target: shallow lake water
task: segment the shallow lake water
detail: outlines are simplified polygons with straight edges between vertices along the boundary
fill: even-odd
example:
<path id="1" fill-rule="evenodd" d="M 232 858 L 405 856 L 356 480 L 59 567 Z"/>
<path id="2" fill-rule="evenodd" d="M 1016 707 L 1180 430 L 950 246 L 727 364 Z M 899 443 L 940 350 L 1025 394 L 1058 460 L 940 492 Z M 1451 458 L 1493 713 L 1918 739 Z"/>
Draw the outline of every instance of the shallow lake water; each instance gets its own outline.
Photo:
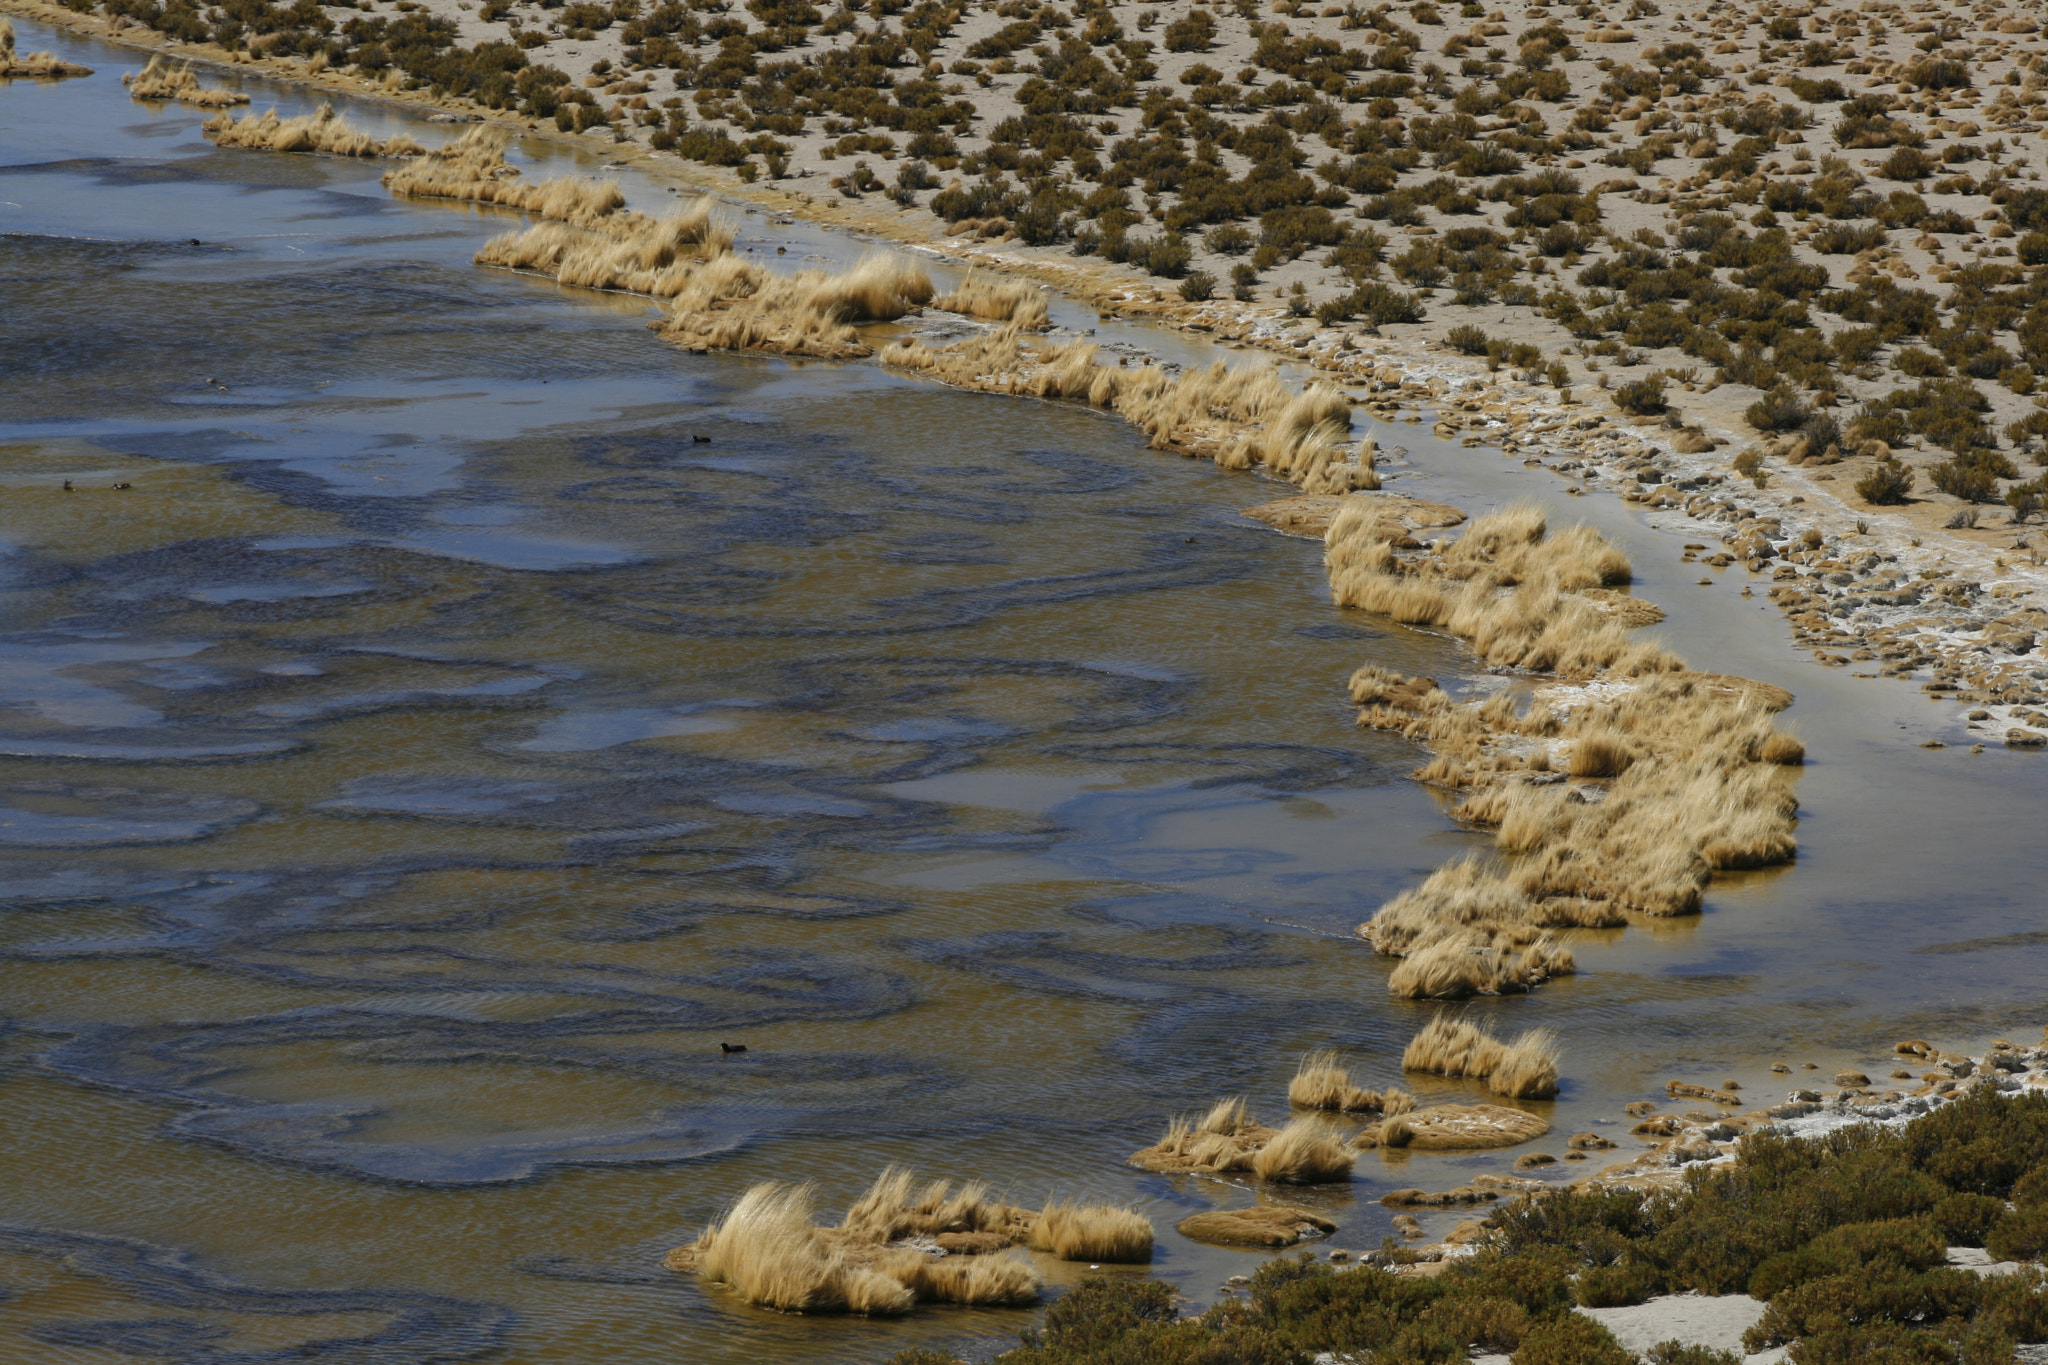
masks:
<path id="1" fill-rule="evenodd" d="M 1396 1081 L 1400 1048 L 1435 1007 L 1395 1000 L 1353 924 L 1474 840 L 1445 822 L 1408 743 L 1354 729 L 1342 682 L 1364 661 L 1492 689 L 1455 643 L 1329 607 L 1315 543 L 1276 536 L 1237 514 L 1285 488 L 1150 451 L 1121 423 L 1074 407 L 951 392 L 875 368 L 675 353 L 646 331 L 647 306 L 470 265 L 511 216 L 389 200 L 374 164 L 214 150 L 193 111 L 131 104 L 117 82 L 138 55 L 21 23 L 21 41 L 96 67 L 87 81 L 0 84 L 0 1180 L 0 1358 L 73 1362 L 263 1360 L 605 1362 L 878 1360 L 910 1344 L 1006 1341 L 1028 1314 L 929 1309 L 904 1322 L 793 1318 L 748 1309 L 657 1264 L 755 1180 L 812 1180 L 833 1209 L 893 1161 L 1011 1193 L 1134 1201 L 1162 1232 L 1154 1268 L 1199 1302 L 1258 1257 L 1193 1245 L 1171 1230 L 1188 1212 L 1254 1201 L 1247 1186 L 1149 1175 L 1123 1164 L 1171 1115 L 1235 1093 L 1273 1117 L 1302 1050 L 1341 1046 L 1367 1085 Z M 1598 526 L 1634 556 L 1640 593 L 1671 611 L 1658 633 L 1697 667 L 1782 682 L 1809 750 L 1798 865 L 1717 884 L 1703 916 L 1578 937 L 1579 976 L 1469 1008 L 1498 1029 L 1557 1028 L 1567 1076 L 1544 1151 L 1682 1077 L 1775 1092 L 1769 1062 L 1879 1065 L 1896 1037 L 2031 1036 L 2045 1012 L 2041 759 L 1967 749 L 1956 708 L 1811 664 L 1742 575 L 1678 563 L 1697 532 L 1401 426 L 1391 488 L 1479 510 L 1525 498 Z M 1365 1154 L 1350 1186 L 1303 1191 L 1358 1249 L 1388 1235 L 1385 1189 L 1462 1182 L 1513 1157 Z M 851 261 L 862 244 L 736 209 L 744 249 L 787 260 Z M 455 132 L 367 103 L 350 120 L 431 140 Z M 245 76 L 259 107 L 305 111 L 305 95 Z M 601 161 L 539 147 L 534 175 Z M 1190 343 L 1102 325 L 1192 361 Z M 1424 1099 L 1478 1094 L 1460 1083 L 1423 1082 Z M 636 205 L 673 197 L 628 175 Z"/>

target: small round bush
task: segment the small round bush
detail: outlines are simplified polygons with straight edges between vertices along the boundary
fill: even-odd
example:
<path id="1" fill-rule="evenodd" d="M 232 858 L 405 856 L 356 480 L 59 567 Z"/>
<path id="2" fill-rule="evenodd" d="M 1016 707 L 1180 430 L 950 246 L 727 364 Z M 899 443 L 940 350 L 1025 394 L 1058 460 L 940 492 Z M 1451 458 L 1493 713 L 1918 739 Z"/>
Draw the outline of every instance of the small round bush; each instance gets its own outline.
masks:
<path id="1" fill-rule="evenodd" d="M 1624 1349 L 1604 1326 L 1580 1314 L 1568 1313 L 1559 1318 L 1539 1323 L 1527 1332 L 1520 1347 L 1511 1356 L 1512 1365 L 1635 1365 L 1633 1354 Z"/>
<path id="2" fill-rule="evenodd" d="M 1576 1285 L 1576 1294 L 1581 1305 L 1589 1308 L 1627 1306 L 1643 1303 L 1657 1292 L 1659 1278 L 1653 1267 L 1616 1264 L 1589 1268 L 1580 1275 Z"/>
<path id="3" fill-rule="evenodd" d="M 1985 1240 L 1986 1249 L 1997 1261 L 2035 1260 L 2048 1253 L 2048 1205 L 2036 1204 L 2008 1214 L 1992 1227 Z"/>
<path id="4" fill-rule="evenodd" d="M 1466 355 L 1477 355 L 1486 353 L 1490 339 L 1483 329 L 1471 324 L 1462 324 L 1447 330 L 1444 341 L 1454 349 Z"/>

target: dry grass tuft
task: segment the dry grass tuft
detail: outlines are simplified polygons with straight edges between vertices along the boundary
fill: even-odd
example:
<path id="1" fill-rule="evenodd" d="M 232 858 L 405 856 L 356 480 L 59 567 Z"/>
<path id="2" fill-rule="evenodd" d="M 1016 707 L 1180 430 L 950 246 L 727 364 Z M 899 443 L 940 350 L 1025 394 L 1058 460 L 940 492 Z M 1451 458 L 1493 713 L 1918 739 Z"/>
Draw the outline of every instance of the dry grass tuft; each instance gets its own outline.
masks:
<path id="1" fill-rule="evenodd" d="M 675 217 L 659 220 L 628 212 L 601 219 L 597 229 L 547 221 L 517 233 L 504 234 L 487 242 L 474 257 L 477 264 L 549 275 L 564 285 L 642 294 L 657 298 L 672 298 L 708 278 L 697 270 L 698 261 L 721 259 L 732 245 L 732 229 L 713 213 L 713 201 L 708 197 Z M 764 275 L 751 267 L 736 279 L 751 290 Z"/>
<path id="2" fill-rule="evenodd" d="M 1610 778 L 1625 772 L 1635 759 L 1635 754 L 1631 747 L 1614 736 L 1593 734 L 1576 741 L 1569 756 L 1568 770 L 1573 777 Z"/>
<path id="3" fill-rule="evenodd" d="M 934 1257 L 920 1250 L 904 1249 L 877 1260 L 874 1271 L 906 1288 L 919 1302 L 942 1302 L 981 1306 L 1023 1306 L 1037 1302 L 1043 1283 L 1032 1265 L 1009 1255 L 954 1256 Z"/>
<path id="4" fill-rule="evenodd" d="M 1273 1183 L 1318 1184 L 1348 1179 L 1355 1157 L 1320 1119 L 1304 1117 L 1295 1119 L 1264 1144 L 1252 1157 L 1251 1169 L 1259 1179 Z"/>
<path id="5" fill-rule="evenodd" d="M 1058 1256 L 1061 1260 L 1112 1263 L 1142 1263 L 1151 1260 L 1155 1233 L 1149 1220 L 1134 1210 L 1115 1206 L 1049 1203 L 1032 1226 L 1029 1236 L 1030 1248 Z"/>
<path id="6" fill-rule="evenodd" d="M 1559 1088 L 1559 1050 L 1551 1030 L 1539 1028 L 1525 1033 L 1507 1049 L 1487 1078 L 1489 1087 L 1494 1093 L 1519 1099 L 1550 1099 L 1557 1095 Z"/>
<path id="7" fill-rule="evenodd" d="M 1490 1033 L 1462 1018 L 1441 1010 L 1410 1042 L 1404 1052 L 1402 1063 L 1404 1070 L 1422 1071 L 1449 1077 L 1487 1077 L 1499 1066 L 1506 1050 Z"/>
<path id="8" fill-rule="evenodd" d="M 693 1244 L 670 1251 L 663 1264 L 723 1285 L 750 1302 L 784 1311 L 894 1315 L 907 1312 L 918 1300 L 975 1304 L 1021 1304 L 1036 1301 L 1041 1283 L 1031 1266 L 1010 1256 L 979 1254 L 1026 1241 L 1040 1216 L 988 1197 L 985 1187 L 971 1183 L 955 1191 L 946 1180 L 918 1183 L 909 1171 L 892 1167 L 856 1202 L 839 1228 L 820 1227 L 812 1221 L 813 1187 L 767 1182 L 752 1187 Z M 909 1237 L 943 1239 L 964 1250 L 952 1256 L 899 1243 Z M 1151 1227 L 1143 1228 L 1149 1250 Z M 1123 1225 L 1126 1245 L 1133 1234 Z"/>
<path id="9" fill-rule="evenodd" d="M 0 79 L 17 78 L 51 79 L 88 76 L 93 73 L 90 68 L 60 60 L 50 53 L 42 52 L 19 55 L 16 51 L 16 37 L 10 22 L 0 17 Z"/>
<path id="10" fill-rule="evenodd" d="M 934 349 L 909 338 L 883 352 L 884 364 L 920 372 L 948 385 L 980 391 L 1079 401 L 1114 410 L 1147 433 L 1151 446 L 1241 470 L 1259 466 L 1313 494 L 1341 494 L 1380 487 L 1373 461 L 1376 445 L 1368 440 L 1353 453 L 1345 450 L 1351 406 L 1338 390 L 1320 384 L 1291 394 L 1270 366 L 1227 368 L 1221 362 L 1174 377 L 1153 366 L 1130 369 L 1096 364 L 1096 348 L 1085 343 L 1023 345 L 1014 323 L 993 334 Z"/>
<path id="11" fill-rule="evenodd" d="M 1334 1051 L 1314 1051 L 1304 1054 L 1289 1087 L 1288 1096 L 1290 1104 L 1301 1108 L 1377 1114 L 1384 1108 L 1385 1097 L 1379 1092 L 1353 1086 L 1348 1072 Z"/>
<path id="12" fill-rule="evenodd" d="M 837 276 L 805 271 L 793 276 L 775 276 L 726 256 L 694 272 L 684 287 L 675 292 L 671 314 L 656 328 L 665 340 L 692 349 L 729 349 L 838 358 L 863 356 L 873 353 L 855 332 L 857 325 L 894 320 L 932 300 L 932 285 L 922 265 L 876 254 Z"/>
<path id="13" fill-rule="evenodd" d="M 1022 280 L 992 279 L 971 272 L 954 291 L 931 300 L 934 307 L 985 321 L 1014 324 L 1023 331 L 1040 331 L 1049 327 L 1049 313 L 1043 292 Z"/>
<path id="14" fill-rule="evenodd" d="M 1218 1102 L 1198 1121 L 1175 1117 L 1159 1142 L 1132 1155 L 1131 1162 L 1145 1169 L 1173 1173 L 1197 1172 L 1211 1174 L 1249 1172 L 1264 1180 L 1285 1183 L 1314 1183 L 1341 1178 L 1350 1165 L 1350 1156 L 1319 1119 L 1302 1117 L 1277 1130 L 1260 1124 L 1248 1113 L 1241 1097 Z"/>
<path id="15" fill-rule="evenodd" d="M 673 1268 L 694 1270 L 705 1280 L 723 1285 L 750 1302 L 785 1312 L 849 1312 L 891 1316 L 910 1311 L 916 1293 L 897 1279 L 852 1261 L 844 1249 L 811 1222 L 813 1187 L 766 1182 L 750 1188 L 724 1218 L 711 1225 L 693 1245 L 671 1253 L 664 1261 Z"/>
<path id="16" fill-rule="evenodd" d="M 425 150 L 409 136 L 400 133 L 381 141 L 352 126 L 336 114 L 331 105 L 323 104 L 317 112 L 280 121 L 274 109 L 238 120 L 224 112 L 202 124 L 202 132 L 223 148 L 236 148 L 291 153 L 306 152 L 355 157 L 417 157 Z"/>
<path id="17" fill-rule="evenodd" d="M 623 209 L 625 198 L 615 181 L 563 176 L 528 184 L 503 156 L 508 134 L 494 125 L 479 125 L 446 145 L 420 154 L 405 166 L 387 172 L 381 180 L 387 190 L 398 197 L 473 202 L 512 209 L 544 219 L 587 228 L 596 227 Z M 708 200 L 699 207 L 708 212 Z"/>
<path id="18" fill-rule="evenodd" d="M 123 82 L 134 99 L 148 101 L 174 101 L 197 107 L 220 108 L 247 104 L 250 98 L 242 92 L 201 86 L 190 64 L 176 65 L 160 54 L 151 56 L 142 72 L 123 75 Z"/>

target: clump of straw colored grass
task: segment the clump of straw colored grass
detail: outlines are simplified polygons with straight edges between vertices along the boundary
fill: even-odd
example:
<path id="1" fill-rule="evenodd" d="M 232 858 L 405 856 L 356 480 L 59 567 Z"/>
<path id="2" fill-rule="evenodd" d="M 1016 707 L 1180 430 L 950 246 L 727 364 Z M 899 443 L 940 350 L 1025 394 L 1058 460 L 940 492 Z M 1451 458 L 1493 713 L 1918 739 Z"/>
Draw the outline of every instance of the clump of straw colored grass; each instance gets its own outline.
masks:
<path id="1" fill-rule="evenodd" d="M 309 152 L 352 157 L 415 157 L 425 150 L 409 136 L 400 133 L 381 141 L 347 123 L 325 103 L 315 113 L 280 120 L 274 109 L 237 119 L 224 112 L 205 122 L 201 130 L 220 147 L 265 150 L 283 153 Z"/>
<path id="2" fill-rule="evenodd" d="M 1338 1177 L 1319 1174 L 1333 1169 L 1332 1150 L 1342 1153 L 1342 1143 L 1322 1144 L 1319 1140 L 1327 1135 L 1319 1120 L 1299 1118 L 1280 1130 L 1257 1123 L 1240 1097 L 1219 1101 L 1198 1120 L 1176 1116 L 1159 1142 L 1133 1155 L 1131 1162 L 1144 1168 L 1166 1172 L 1194 1172 L 1214 1174 L 1250 1172 L 1265 1180 L 1299 1183 Z"/>
<path id="3" fill-rule="evenodd" d="M 1356 1157 L 1322 1120 L 1310 1117 L 1296 1118 L 1260 1147 L 1252 1157 L 1251 1169 L 1259 1179 L 1273 1183 L 1306 1184 L 1331 1183 L 1349 1178 Z"/>
<path id="4" fill-rule="evenodd" d="M 813 1222 L 814 1187 L 767 1182 L 752 1187 L 693 1243 L 669 1252 L 663 1264 L 722 1285 L 751 1302 L 784 1311 L 901 1315 L 919 1301 L 976 1304 L 1020 1304 L 1036 1301 L 1041 1282 L 1030 1265 L 1011 1256 L 971 1252 L 1026 1242 L 1042 1217 L 989 1196 L 985 1186 L 971 1183 L 956 1190 L 945 1180 L 919 1183 L 909 1171 L 891 1167 L 856 1201 L 839 1227 L 822 1227 Z M 962 1255 L 932 1254 L 928 1243 L 904 1245 L 904 1239 L 963 1236 L 970 1246 Z M 1083 1222 L 1092 1227 L 1109 1226 L 1115 1219 L 1106 1216 Z"/>
<path id="5" fill-rule="evenodd" d="M 872 1242 L 887 1243 L 909 1236 L 928 1236 L 944 1233 L 996 1233 L 1013 1242 L 1022 1240 L 1034 1217 L 1031 1212 L 990 1196 L 987 1186 L 979 1182 L 967 1182 L 956 1191 L 948 1180 L 938 1179 L 920 1185 L 908 1169 L 892 1166 L 885 1169 L 870 1188 L 849 1209 L 840 1227 L 848 1234 Z"/>
<path id="6" fill-rule="evenodd" d="M 197 107 L 218 108 L 247 104 L 250 96 L 238 91 L 201 86 L 190 64 L 177 65 L 159 54 L 153 55 L 140 73 L 128 73 L 122 79 L 134 99 L 146 101 L 174 101 Z"/>
<path id="7" fill-rule="evenodd" d="M 1300 393 L 1290 392 L 1269 365 L 1228 368 L 1221 362 L 1175 377 L 1152 365 L 1128 369 L 1099 364 L 1095 347 L 1083 343 L 1025 345 L 1014 323 L 991 334 L 935 349 L 908 337 L 882 354 L 884 364 L 922 373 L 948 385 L 982 391 L 1078 401 L 1113 410 L 1146 433 L 1153 448 L 1211 460 L 1227 469 L 1261 468 L 1314 494 L 1339 494 L 1380 487 L 1374 461 L 1377 444 L 1366 440 L 1354 453 L 1346 449 L 1350 403 L 1334 388 L 1314 383 Z"/>
<path id="8" fill-rule="evenodd" d="M 93 73 L 90 68 L 60 60 L 48 51 L 17 55 L 15 34 L 10 22 L 0 17 L 0 78 L 25 78 L 48 79 L 89 76 Z"/>
<path id="9" fill-rule="evenodd" d="M 939 1302 L 978 1306 L 1023 1306 L 1037 1302 L 1043 1284 L 1033 1266 L 1011 1255 L 950 1256 L 934 1257 L 920 1251 L 906 1249 L 877 1260 L 876 1272 L 906 1288 L 919 1302 Z"/>
<path id="10" fill-rule="evenodd" d="M 397 197 L 464 201 L 504 207 L 544 219 L 590 228 L 623 210 L 625 197 L 615 181 L 565 175 L 530 184 L 503 157 L 508 135 L 495 125 L 479 125 L 443 146 L 421 154 L 381 177 L 385 188 Z"/>
<path id="11" fill-rule="evenodd" d="M 736 349 L 837 358 L 863 356 L 873 352 L 856 334 L 857 325 L 896 320 L 933 298 L 928 272 L 914 263 L 880 255 L 868 257 L 848 271 L 833 276 L 811 271 L 780 277 L 755 268 L 715 261 L 694 273 L 675 295 L 671 313 L 656 329 L 666 341 L 694 349 Z"/>
<path id="12" fill-rule="evenodd" d="M 1059 1203 L 1047 1204 L 1030 1231 L 1029 1244 L 1032 1249 L 1049 1253 L 1063 1260 L 1109 1263 L 1142 1263 L 1151 1260 L 1155 1233 L 1149 1220 L 1134 1210 L 1110 1205 Z"/>
<path id="13" fill-rule="evenodd" d="M 732 229 L 714 213 L 709 195 L 687 211 L 668 219 L 656 219 L 631 212 L 604 217 L 594 229 L 554 220 L 491 239 L 474 256 L 477 264 L 550 275 L 564 285 L 635 293 L 669 299 L 712 277 L 699 275 L 697 262 L 723 258 L 732 245 Z M 756 288 L 764 272 L 749 270 L 732 277 L 750 291 Z"/>
<path id="14" fill-rule="evenodd" d="M 1288 1096 L 1290 1104 L 1300 1108 L 1361 1113 L 1378 1113 L 1384 1109 L 1387 1097 L 1380 1092 L 1352 1085 L 1348 1069 L 1341 1065 L 1337 1052 L 1324 1050 L 1305 1053 L 1289 1086 Z"/>
<path id="15" fill-rule="evenodd" d="M 917 1295 L 899 1279 L 850 1260 L 844 1249 L 811 1222 L 813 1187 L 766 1182 L 750 1188 L 722 1219 L 712 1224 L 697 1242 L 667 1258 L 674 1267 L 694 1269 L 705 1280 L 723 1285 L 750 1302 L 786 1312 L 846 1312 L 894 1316 L 910 1311 Z"/>
<path id="16" fill-rule="evenodd" d="M 985 321 L 1011 323 L 1026 331 L 1043 331 L 1049 324 L 1049 313 L 1043 292 L 1020 280 L 989 279 L 971 272 L 955 289 L 932 300 L 933 307 Z"/>
<path id="17" fill-rule="evenodd" d="M 1441 1012 L 1411 1040 L 1403 1055 L 1403 1068 L 1446 1076 L 1484 1079 L 1493 1092 L 1515 1098 L 1553 1098 L 1558 1090 L 1558 1051 L 1553 1033 L 1546 1029 L 1530 1030 L 1511 1045 L 1503 1044 L 1486 1030 L 1464 1018 Z"/>
<path id="18" fill-rule="evenodd" d="M 1547 1099 L 1556 1097 L 1559 1087 L 1559 1053 L 1553 1032 L 1539 1028 L 1525 1033 L 1508 1048 L 1487 1079 L 1489 1088 L 1496 1094 L 1523 1099 Z"/>

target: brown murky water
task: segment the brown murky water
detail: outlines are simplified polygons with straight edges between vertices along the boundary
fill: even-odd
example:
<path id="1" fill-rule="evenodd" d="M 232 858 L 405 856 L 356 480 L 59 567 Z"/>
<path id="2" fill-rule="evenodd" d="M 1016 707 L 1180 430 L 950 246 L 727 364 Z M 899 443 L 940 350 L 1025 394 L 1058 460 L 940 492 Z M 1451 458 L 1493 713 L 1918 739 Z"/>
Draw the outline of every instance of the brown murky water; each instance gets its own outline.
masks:
<path id="1" fill-rule="evenodd" d="M 1386 997 L 1382 963 L 1348 932 L 1384 898 L 1469 844 L 1407 778 L 1414 751 L 1353 728 L 1340 683 L 1365 660 L 1487 688 L 1453 645 L 1328 607 L 1315 551 L 1235 516 L 1272 487 L 1158 454 L 1099 414 L 940 390 L 874 369 L 672 354 L 650 338 L 641 306 L 473 269 L 468 255 L 507 219 L 388 201 L 368 166 L 212 150 L 192 112 L 132 106 L 116 85 L 130 55 L 22 26 L 22 38 L 97 66 L 91 81 L 0 89 L 0 1001 L 0 1358 L 73 1362 L 274 1360 L 603 1362 L 879 1359 L 911 1343 L 1006 1338 L 1028 1315 L 934 1311 L 891 1324 L 761 1314 L 660 1270 L 657 1259 L 758 1178 L 809 1178 L 837 1205 L 891 1161 L 1011 1191 L 1137 1201 L 1163 1232 L 1156 1270 L 1200 1298 L 1253 1257 L 1194 1246 L 1170 1231 L 1185 1213 L 1255 1198 L 1235 1184 L 1148 1176 L 1122 1164 L 1172 1113 L 1235 1092 L 1274 1115 L 1301 1050 L 1340 1045 L 1381 1085 L 1429 1009 Z M 1676 562 L 1681 538 L 1485 451 L 1456 451 L 1404 427 L 1395 487 L 1475 508 L 1535 496 L 1625 543 L 1694 664 L 1786 683 L 1812 753 L 1799 867 L 1718 886 L 1702 918 L 1583 937 L 1578 978 L 1472 1008 L 1502 1029 L 1552 1024 L 1568 1048 L 1549 1150 L 1676 1075 L 1770 1088 L 1769 1060 L 1869 1061 L 1902 1032 L 1959 1040 L 2039 1022 L 2043 1001 L 2039 760 L 1915 747 L 1955 719 L 1901 687 L 1818 671 L 1790 652 L 1776 616 Z M 1508 1157 L 1365 1156 L 1352 1186 L 1311 1191 L 1355 1248 L 1387 1235 L 1378 1192 L 1504 1168 Z M 753 249 L 846 260 L 858 247 L 747 217 Z"/>

